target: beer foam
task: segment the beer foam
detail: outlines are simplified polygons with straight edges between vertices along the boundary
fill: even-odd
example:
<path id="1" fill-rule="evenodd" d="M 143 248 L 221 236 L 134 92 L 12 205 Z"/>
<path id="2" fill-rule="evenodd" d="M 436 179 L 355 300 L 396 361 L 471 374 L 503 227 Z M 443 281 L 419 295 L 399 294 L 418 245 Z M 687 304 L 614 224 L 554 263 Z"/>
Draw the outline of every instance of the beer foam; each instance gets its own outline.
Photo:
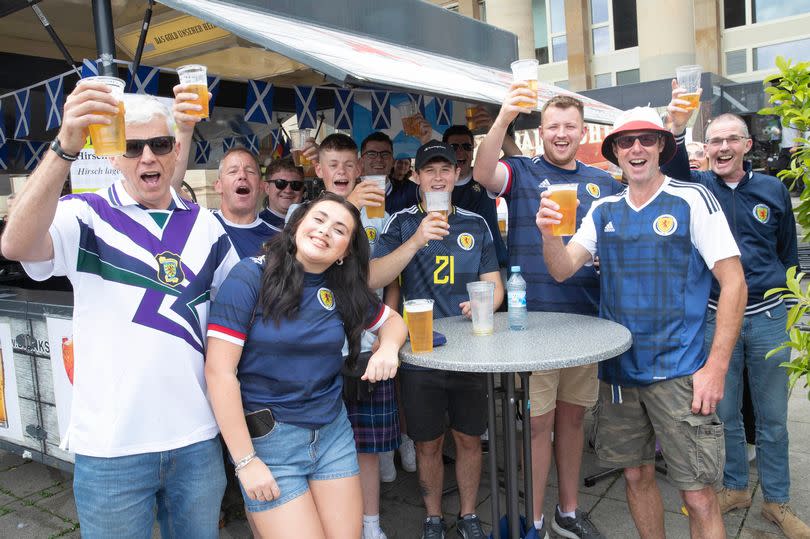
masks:
<path id="1" fill-rule="evenodd" d="M 406 301 L 404 305 L 406 312 L 411 313 L 416 313 L 432 311 L 433 307 L 433 300 L 421 299 L 416 300 L 412 300 Z"/>

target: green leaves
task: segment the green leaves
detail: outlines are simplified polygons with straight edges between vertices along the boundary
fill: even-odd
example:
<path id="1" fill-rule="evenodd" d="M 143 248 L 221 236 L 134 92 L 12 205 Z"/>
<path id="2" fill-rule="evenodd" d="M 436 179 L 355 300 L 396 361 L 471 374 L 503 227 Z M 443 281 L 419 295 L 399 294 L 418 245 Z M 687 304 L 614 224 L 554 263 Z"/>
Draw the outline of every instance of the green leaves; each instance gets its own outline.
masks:
<path id="1" fill-rule="evenodd" d="M 796 304 L 789 309 L 786 324 L 789 340 L 767 353 L 765 357 L 767 359 L 779 352 L 789 348 L 794 358 L 779 365 L 788 371 L 789 379 L 789 386 L 791 390 L 799 380 L 804 379 L 806 387 L 810 387 L 810 330 L 800 323 L 810 307 L 810 290 L 802 289 L 802 282 L 806 273 L 798 272 L 797 267 L 793 266 L 786 271 L 786 286 L 769 290 L 764 294 L 765 298 L 778 294 L 785 300 L 795 300 Z M 808 399 L 810 399 L 810 391 L 808 391 Z"/>

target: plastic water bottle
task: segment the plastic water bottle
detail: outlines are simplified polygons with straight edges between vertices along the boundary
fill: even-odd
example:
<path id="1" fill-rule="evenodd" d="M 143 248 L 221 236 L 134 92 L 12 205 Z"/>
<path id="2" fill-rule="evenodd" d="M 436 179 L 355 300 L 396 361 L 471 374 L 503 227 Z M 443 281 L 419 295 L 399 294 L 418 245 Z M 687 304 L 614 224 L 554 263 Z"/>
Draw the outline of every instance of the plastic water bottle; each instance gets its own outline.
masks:
<path id="1" fill-rule="evenodd" d="M 512 275 L 507 282 L 508 314 L 509 330 L 522 330 L 526 329 L 527 322 L 526 283 L 520 274 L 520 266 L 512 266 L 511 271 Z"/>

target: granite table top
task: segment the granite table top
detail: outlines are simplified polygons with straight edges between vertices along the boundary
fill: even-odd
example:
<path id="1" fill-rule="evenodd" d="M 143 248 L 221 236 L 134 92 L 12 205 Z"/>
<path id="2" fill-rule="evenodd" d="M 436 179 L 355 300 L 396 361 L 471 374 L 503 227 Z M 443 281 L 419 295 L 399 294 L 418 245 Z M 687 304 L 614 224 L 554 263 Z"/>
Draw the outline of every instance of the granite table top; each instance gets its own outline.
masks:
<path id="1" fill-rule="evenodd" d="M 493 334 L 485 336 L 473 335 L 471 321 L 460 316 L 434 320 L 434 330 L 446 335 L 447 343 L 428 353 L 413 354 L 409 341 L 400 349 L 399 355 L 402 362 L 418 366 L 452 371 L 473 372 L 521 372 L 551 370 L 594 363 L 616 356 L 629 349 L 632 343 L 632 337 L 628 329 L 617 323 L 595 317 L 566 313 L 528 312 L 527 329 L 520 331 L 508 330 L 508 313 L 495 313 Z"/>

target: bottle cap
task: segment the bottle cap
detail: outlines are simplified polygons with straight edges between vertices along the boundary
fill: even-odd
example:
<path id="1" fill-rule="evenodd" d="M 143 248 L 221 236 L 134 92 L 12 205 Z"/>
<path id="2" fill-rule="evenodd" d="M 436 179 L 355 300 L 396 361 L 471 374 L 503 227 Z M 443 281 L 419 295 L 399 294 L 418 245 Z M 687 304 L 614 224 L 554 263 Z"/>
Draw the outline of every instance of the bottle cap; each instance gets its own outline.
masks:
<path id="1" fill-rule="evenodd" d="M 521 270 L 520 266 L 512 266 L 511 269 L 511 273 L 517 273 L 521 271 Z"/>

